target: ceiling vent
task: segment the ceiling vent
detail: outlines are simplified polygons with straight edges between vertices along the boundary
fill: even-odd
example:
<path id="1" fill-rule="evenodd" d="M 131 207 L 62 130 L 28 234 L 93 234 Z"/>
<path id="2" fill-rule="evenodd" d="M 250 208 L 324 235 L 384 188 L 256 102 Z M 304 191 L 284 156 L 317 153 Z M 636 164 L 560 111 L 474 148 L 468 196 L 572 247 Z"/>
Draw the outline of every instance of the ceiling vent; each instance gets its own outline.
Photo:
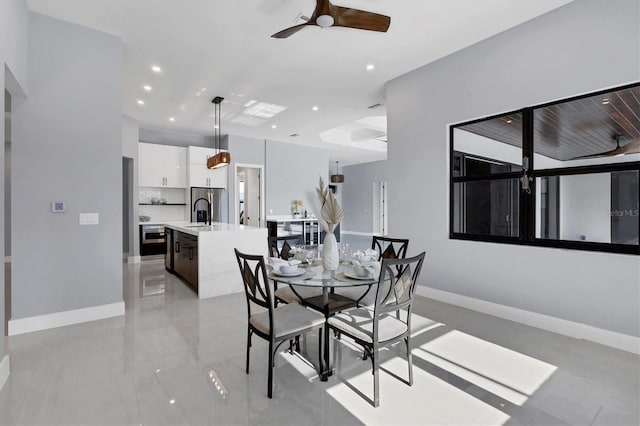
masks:
<path id="1" fill-rule="evenodd" d="M 288 136 L 292 137 L 296 137 L 301 136 L 297 133 L 294 133 Z"/>
<path id="2" fill-rule="evenodd" d="M 370 106 L 368 106 L 368 109 L 375 109 L 379 108 L 383 106 L 381 103 L 377 103 L 375 104 L 374 104 Z"/>

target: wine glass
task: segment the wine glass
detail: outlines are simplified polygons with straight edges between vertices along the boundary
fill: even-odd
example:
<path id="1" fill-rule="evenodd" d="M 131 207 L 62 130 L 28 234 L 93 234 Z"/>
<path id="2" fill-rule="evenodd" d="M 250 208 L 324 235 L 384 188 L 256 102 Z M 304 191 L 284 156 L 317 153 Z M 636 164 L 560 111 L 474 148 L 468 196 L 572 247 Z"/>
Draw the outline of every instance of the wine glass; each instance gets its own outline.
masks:
<path id="1" fill-rule="evenodd" d="M 315 252 L 312 250 L 306 250 L 304 253 L 305 259 L 309 266 L 309 268 L 312 264 L 315 257 Z"/>

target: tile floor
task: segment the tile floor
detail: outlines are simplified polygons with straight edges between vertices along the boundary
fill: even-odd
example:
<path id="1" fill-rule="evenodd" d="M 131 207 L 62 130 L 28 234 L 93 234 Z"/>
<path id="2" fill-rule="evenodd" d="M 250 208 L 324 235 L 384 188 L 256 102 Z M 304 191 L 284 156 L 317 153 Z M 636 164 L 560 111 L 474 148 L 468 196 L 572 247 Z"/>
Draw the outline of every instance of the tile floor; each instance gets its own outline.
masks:
<path id="1" fill-rule="evenodd" d="M 259 337 L 254 340 L 251 375 L 244 374 L 246 312 L 243 293 L 201 301 L 178 280 L 165 272 L 162 262 L 123 266 L 126 316 L 6 338 L 11 360 L 11 376 L 0 394 L 0 424 L 154 425 L 159 424 L 277 424 L 502 425 L 640 425 L 639 401 L 640 357 L 585 341 L 581 341 L 419 297 L 415 303 L 414 386 L 410 388 L 390 374 L 407 377 L 401 348 L 384 351 L 382 364 L 387 372 L 381 373 L 381 406 L 376 410 L 364 400 L 371 395 L 370 363 L 359 360 L 359 353 L 346 340 L 337 345 L 340 357 L 337 373 L 326 382 L 320 382 L 312 369 L 296 356 L 283 352 L 276 361 L 274 399 L 266 398 L 267 346 Z M 308 338 L 308 352 L 315 354 L 315 336 Z"/>

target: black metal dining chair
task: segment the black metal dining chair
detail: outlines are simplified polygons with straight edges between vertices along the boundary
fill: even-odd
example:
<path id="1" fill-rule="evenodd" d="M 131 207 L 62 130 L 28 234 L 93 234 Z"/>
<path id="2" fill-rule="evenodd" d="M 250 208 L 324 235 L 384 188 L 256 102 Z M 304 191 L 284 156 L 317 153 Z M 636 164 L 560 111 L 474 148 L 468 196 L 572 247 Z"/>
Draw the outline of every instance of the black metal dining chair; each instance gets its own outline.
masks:
<path id="1" fill-rule="evenodd" d="M 379 253 L 378 260 L 387 259 L 405 259 L 408 247 L 409 239 L 392 238 L 380 236 L 373 236 L 371 248 Z"/>
<path id="2" fill-rule="evenodd" d="M 269 342 L 268 397 L 272 399 L 273 387 L 273 371 L 275 354 L 282 343 L 289 341 L 313 330 L 318 329 L 319 341 L 318 366 L 317 370 L 319 374 L 322 367 L 322 330 L 325 320 L 324 315 L 297 304 L 286 304 L 275 308 L 271 289 L 267 278 L 264 257 L 260 255 L 249 255 L 234 249 L 243 281 L 247 301 L 248 317 L 247 336 L 246 373 L 249 374 L 251 339 L 254 334 Z"/>
<path id="3" fill-rule="evenodd" d="M 375 407 L 379 407 L 379 350 L 401 341 L 405 342 L 409 373 L 407 383 L 410 387 L 413 382 L 412 357 L 411 350 L 411 312 L 418 278 L 421 271 L 425 256 L 425 251 L 414 257 L 403 259 L 383 259 L 373 309 L 363 307 L 338 313 L 328 319 L 328 324 L 338 338 L 343 334 L 350 337 L 358 344 L 362 346 L 372 362 L 372 370 L 374 378 L 372 403 Z M 391 284 L 387 286 L 380 285 L 386 280 Z"/>
<path id="4" fill-rule="evenodd" d="M 373 236 L 372 239 L 371 249 L 378 251 L 378 261 L 385 259 L 405 259 L 409 243 L 409 239 L 405 239 L 377 236 Z M 376 286 L 365 288 L 349 288 L 337 290 L 338 294 L 356 300 L 358 305 L 372 307 L 375 301 L 375 296 Z M 382 284 L 384 286 L 388 285 L 388 281 Z"/>
<path id="5" fill-rule="evenodd" d="M 315 297 L 323 293 L 316 289 L 299 287 L 295 289 L 288 285 L 278 288 L 279 282 L 274 280 L 274 292 L 276 300 L 276 306 L 278 302 L 291 303 L 301 303 L 301 300 L 310 297 Z M 294 256 L 290 252 L 292 248 L 303 244 L 302 236 L 298 235 L 292 236 L 269 237 L 268 242 L 269 252 L 271 257 L 276 257 L 285 260 L 287 260 Z"/>

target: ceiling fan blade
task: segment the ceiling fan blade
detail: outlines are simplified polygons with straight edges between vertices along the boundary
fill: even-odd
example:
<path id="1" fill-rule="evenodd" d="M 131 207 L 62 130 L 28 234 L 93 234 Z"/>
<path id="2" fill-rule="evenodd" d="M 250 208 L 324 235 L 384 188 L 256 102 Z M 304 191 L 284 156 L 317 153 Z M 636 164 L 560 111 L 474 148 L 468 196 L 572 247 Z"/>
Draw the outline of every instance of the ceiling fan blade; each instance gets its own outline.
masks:
<path id="1" fill-rule="evenodd" d="M 299 31 L 303 28 L 308 25 L 312 25 L 314 24 L 305 23 L 303 24 L 297 25 L 286 29 L 272 35 L 271 37 L 274 38 L 278 38 L 282 39 L 287 38 L 292 35 Z"/>
<path id="2" fill-rule="evenodd" d="M 620 148 L 621 153 L 627 154 L 640 153 L 640 139 L 637 139 L 626 144 Z"/>
<path id="3" fill-rule="evenodd" d="M 331 7 L 332 15 L 335 20 L 334 26 L 339 26 L 372 31 L 385 32 L 387 31 L 390 25 L 391 18 L 388 16 L 375 13 L 332 5 Z"/>
<path id="4" fill-rule="evenodd" d="M 614 156 L 620 154 L 621 154 L 620 149 L 616 148 L 616 149 L 599 153 L 589 155 L 574 157 L 569 160 L 573 160 L 586 159 L 604 157 Z"/>
<path id="5" fill-rule="evenodd" d="M 317 4 L 315 9 L 309 20 L 310 23 L 315 23 L 317 18 L 322 15 L 330 15 L 331 13 L 330 11 L 332 6 L 329 1 L 330 0 L 317 0 Z"/>
<path id="6" fill-rule="evenodd" d="M 637 139 L 628 143 L 623 146 L 619 146 L 612 150 L 599 153 L 571 158 L 571 160 L 583 159 L 603 157 L 607 157 L 627 154 L 640 153 L 640 139 Z"/>

